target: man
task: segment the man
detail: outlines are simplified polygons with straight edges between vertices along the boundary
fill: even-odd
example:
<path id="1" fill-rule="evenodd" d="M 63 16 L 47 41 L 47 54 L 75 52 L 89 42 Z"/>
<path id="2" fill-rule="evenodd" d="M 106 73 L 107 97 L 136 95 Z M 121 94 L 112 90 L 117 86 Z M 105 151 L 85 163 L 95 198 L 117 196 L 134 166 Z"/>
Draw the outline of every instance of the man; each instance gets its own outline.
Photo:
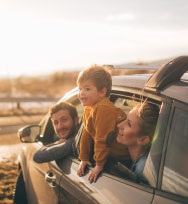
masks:
<path id="1" fill-rule="evenodd" d="M 52 106 L 49 111 L 51 119 L 55 132 L 60 139 L 56 142 L 52 144 L 50 144 L 41 148 L 34 154 L 33 159 L 35 162 L 39 163 L 50 162 L 48 161 L 58 160 L 68 155 L 71 155 L 73 151 L 72 144 L 73 141 L 78 129 L 78 123 L 79 125 L 78 119 L 79 121 L 78 116 L 76 108 L 71 104 L 66 102 L 62 102 Z"/>

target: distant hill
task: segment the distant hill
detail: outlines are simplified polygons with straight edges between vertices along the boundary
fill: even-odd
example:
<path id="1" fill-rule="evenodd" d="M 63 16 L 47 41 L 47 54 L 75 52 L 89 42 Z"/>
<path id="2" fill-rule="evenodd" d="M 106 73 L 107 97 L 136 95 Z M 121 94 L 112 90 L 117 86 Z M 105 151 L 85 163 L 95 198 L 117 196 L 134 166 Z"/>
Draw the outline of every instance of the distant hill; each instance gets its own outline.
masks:
<path id="1" fill-rule="evenodd" d="M 45 96 L 43 95 L 51 96 L 60 97 L 64 95 L 65 93 L 73 88 L 77 86 L 76 82 L 79 72 L 80 71 L 74 71 L 70 72 L 56 72 L 50 75 L 38 76 L 33 77 L 33 76 L 28 77 L 22 76 L 16 78 L 8 79 L 4 78 L 0 79 L 0 84 L 3 84 L 3 86 L 0 86 L 0 93 L 3 97 L 4 96 L 23 95 L 40 96 L 40 95 Z M 153 73 L 155 70 L 150 69 L 150 70 L 144 69 L 146 70 L 138 69 L 115 69 L 110 71 L 112 75 L 131 74 Z M 174 56 L 173 58 L 163 59 L 149 62 L 147 61 L 133 63 L 119 64 L 120 65 L 147 65 L 160 66 L 166 63 L 175 58 Z"/>
<path id="2" fill-rule="evenodd" d="M 175 58 L 177 57 L 172 57 L 170 58 L 163 59 L 152 61 L 142 61 L 138 62 L 124 63 L 120 65 L 147 65 L 160 66 L 170 61 Z"/>

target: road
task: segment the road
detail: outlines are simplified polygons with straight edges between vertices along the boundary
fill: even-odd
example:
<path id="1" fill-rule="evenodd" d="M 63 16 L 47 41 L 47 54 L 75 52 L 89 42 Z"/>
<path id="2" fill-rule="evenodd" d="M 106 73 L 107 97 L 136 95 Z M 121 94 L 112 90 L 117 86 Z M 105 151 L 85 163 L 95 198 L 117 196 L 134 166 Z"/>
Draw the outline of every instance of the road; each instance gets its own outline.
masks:
<path id="1" fill-rule="evenodd" d="M 16 133 L 17 133 L 18 129 L 20 129 L 20 128 L 30 124 L 36 124 L 40 122 L 40 120 L 45 116 L 41 115 L 38 115 L 34 116 L 20 116 L 4 117 L 0 117 L 0 145 L 8 145 L 15 144 L 19 142 L 19 140 Z"/>
<path id="2" fill-rule="evenodd" d="M 17 133 L 18 130 L 22 127 L 28 124 L 19 124 L 17 125 L 5 125 L 0 127 L 0 136 L 3 135 L 15 133 Z"/>
<path id="3" fill-rule="evenodd" d="M 44 115 L 39 115 L 37 116 L 23 116 L 17 117 L 19 116 L 5 117 L 0 117 L 0 162 L 17 162 L 17 155 L 23 145 L 17 136 L 17 130 L 26 125 L 39 123 L 43 116 Z"/>

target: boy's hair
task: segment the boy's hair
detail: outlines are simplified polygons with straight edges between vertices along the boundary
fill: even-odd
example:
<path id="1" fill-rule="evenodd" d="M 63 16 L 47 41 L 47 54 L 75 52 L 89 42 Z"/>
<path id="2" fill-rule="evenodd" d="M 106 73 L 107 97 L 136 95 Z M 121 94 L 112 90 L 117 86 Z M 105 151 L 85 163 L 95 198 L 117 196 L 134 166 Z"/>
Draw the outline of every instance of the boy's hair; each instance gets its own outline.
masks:
<path id="1" fill-rule="evenodd" d="M 140 119 L 141 123 L 141 129 L 140 136 L 144 136 L 145 135 L 149 136 L 152 141 L 154 134 L 155 130 L 158 119 L 159 113 L 159 107 L 156 105 L 149 103 L 145 102 L 140 104 L 139 104 L 135 107 L 137 111 L 137 115 Z"/>
<path id="2" fill-rule="evenodd" d="M 49 109 L 50 117 L 53 117 L 51 116 L 61 110 L 68 110 L 71 117 L 73 121 L 74 121 L 74 120 L 78 115 L 77 111 L 75 107 L 75 106 L 70 103 L 66 102 L 61 102 L 59 103 L 54 105 Z"/>
<path id="3" fill-rule="evenodd" d="M 100 91 L 104 88 L 106 88 L 107 92 L 106 91 L 106 96 L 107 98 L 110 94 L 112 85 L 112 80 L 111 75 L 106 69 L 101 66 L 97 65 L 92 65 L 92 66 L 88 68 L 81 71 L 78 77 L 77 82 L 78 85 L 84 81 L 89 80 L 91 80 L 93 82 L 96 87 L 98 91 Z"/>

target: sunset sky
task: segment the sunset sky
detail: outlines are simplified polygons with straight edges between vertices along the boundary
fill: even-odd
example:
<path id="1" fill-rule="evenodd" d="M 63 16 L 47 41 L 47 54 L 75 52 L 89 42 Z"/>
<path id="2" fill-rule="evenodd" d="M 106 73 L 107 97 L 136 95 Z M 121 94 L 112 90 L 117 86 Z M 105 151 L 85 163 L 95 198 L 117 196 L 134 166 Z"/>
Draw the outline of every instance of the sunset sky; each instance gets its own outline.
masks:
<path id="1" fill-rule="evenodd" d="M 182 55 L 188 55 L 188 0 L 78 0 L 0 0 L 0 76 L 40 75 L 52 73 L 58 71 L 63 71 L 81 69 L 92 64 L 116 64 L 143 61 L 149 61 L 167 58 Z"/>

